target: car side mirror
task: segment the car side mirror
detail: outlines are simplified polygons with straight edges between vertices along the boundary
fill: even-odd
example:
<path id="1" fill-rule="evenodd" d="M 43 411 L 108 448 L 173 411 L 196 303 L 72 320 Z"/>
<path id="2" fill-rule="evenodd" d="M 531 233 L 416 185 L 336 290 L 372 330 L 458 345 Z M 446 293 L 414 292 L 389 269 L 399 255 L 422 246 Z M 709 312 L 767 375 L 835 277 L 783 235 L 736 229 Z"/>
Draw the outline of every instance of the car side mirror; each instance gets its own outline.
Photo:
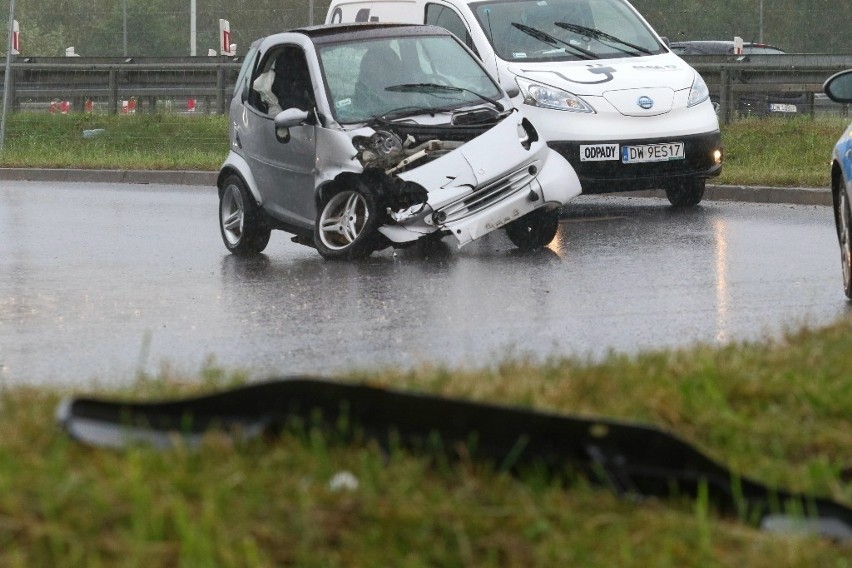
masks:
<path id="1" fill-rule="evenodd" d="M 274 117 L 275 133 L 277 140 L 282 143 L 287 143 L 290 139 L 290 128 L 306 123 L 310 114 L 309 112 L 301 110 L 297 108 L 290 108 L 280 112 Z"/>
<path id="2" fill-rule="evenodd" d="M 852 103 L 852 69 L 835 74 L 827 79 L 823 86 L 824 93 L 833 101 L 841 103 Z"/>
<path id="3" fill-rule="evenodd" d="M 276 129 L 288 129 L 297 126 L 306 122 L 310 113 L 296 108 L 289 108 L 278 113 L 274 118 L 274 122 Z"/>

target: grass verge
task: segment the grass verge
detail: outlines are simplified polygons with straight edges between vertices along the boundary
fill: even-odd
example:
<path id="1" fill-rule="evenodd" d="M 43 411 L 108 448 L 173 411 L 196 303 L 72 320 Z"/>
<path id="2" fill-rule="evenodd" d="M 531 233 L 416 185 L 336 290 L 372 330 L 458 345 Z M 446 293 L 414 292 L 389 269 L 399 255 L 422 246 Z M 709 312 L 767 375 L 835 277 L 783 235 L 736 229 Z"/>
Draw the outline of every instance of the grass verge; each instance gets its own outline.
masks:
<path id="1" fill-rule="evenodd" d="M 223 116 L 162 114 L 122 116 L 72 114 L 56 115 L 29 113 L 13 113 L 8 120 L 6 150 L 0 157 L 0 167 L 140 169 L 166 170 L 170 169 L 217 170 L 227 153 L 227 118 Z M 723 141 L 725 148 L 725 166 L 718 182 L 728 184 L 814 187 L 829 187 L 829 163 L 832 147 L 849 121 L 838 118 L 798 118 L 756 118 L 741 120 L 723 127 Z M 104 134 L 88 139 L 82 137 L 83 130 L 104 129 Z"/>
<path id="2" fill-rule="evenodd" d="M 805 117 L 790 118 L 750 118 L 737 121 L 723 127 L 722 131 L 725 159 L 723 171 L 717 182 L 727 184 L 802 187 L 830 187 L 830 163 L 832 149 L 850 121 L 842 118 L 821 118 L 813 120 Z"/>
<path id="3" fill-rule="evenodd" d="M 838 568 L 852 566 L 852 546 L 819 539 L 767 534 L 716 512 L 700 501 L 623 500 L 580 479 L 560 482 L 532 472 L 519 480 L 467 459 L 455 462 L 398 450 L 387 455 L 372 445 L 344 445 L 317 431 L 295 432 L 238 446 L 212 434 L 197 453 L 178 448 L 162 453 L 141 446 L 122 453 L 77 446 L 53 428 L 52 417 L 60 392 L 6 387 L 0 397 L 0 566 L 428 566 L 739 567 L 818 566 Z M 468 398 L 587 415 L 601 415 L 653 423 L 675 431 L 739 473 L 759 480 L 852 503 L 852 384 L 847 373 L 852 364 L 852 320 L 822 330 L 797 332 L 775 342 L 686 349 L 629 356 L 612 355 L 600 363 L 559 359 L 544 361 L 507 360 L 488 369 L 454 371 L 425 368 L 403 373 L 391 369 L 354 373 L 348 379 Z M 232 377 L 212 367 L 192 382 L 170 377 L 142 378 L 129 394 L 142 398 L 201 391 L 231 383 Z M 345 469 L 360 481 L 355 491 L 333 491 L 328 480 Z"/>
<path id="4" fill-rule="evenodd" d="M 77 113 L 66 115 L 53 115 L 41 113 L 13 113 L 8 118 L 6 147 L 0 158 L 3 167 L 107 169 L 196 170 L 217 170 L 228 152 L 227 118 L 223 116 L 211 115 L 184 115 L 164 114 L 115 116 Z M 102 129 L 102 133 L 90 138 L 84 138 L 83 131 Z"/>

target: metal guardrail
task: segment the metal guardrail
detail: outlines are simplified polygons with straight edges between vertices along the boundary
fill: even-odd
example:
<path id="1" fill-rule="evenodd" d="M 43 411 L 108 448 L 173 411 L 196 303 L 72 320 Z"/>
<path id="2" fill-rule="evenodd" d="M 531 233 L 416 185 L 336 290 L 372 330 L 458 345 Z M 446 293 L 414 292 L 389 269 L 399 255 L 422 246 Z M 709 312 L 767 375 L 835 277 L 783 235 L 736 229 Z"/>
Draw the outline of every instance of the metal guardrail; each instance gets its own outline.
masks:
<path id="1" fill-rule="evenodd" d="M 833 103 L 822 97 L 822 84 L 833 74 L 852 67 L 852 55 L 786 54 L 788 55 L 775 55 L 717 56 L 713 55 L 687 56 L 682 57 L 701 74 L 710 89 L 712 97 L 719 102 L 719 119 L 727 125 L 736 115 L 738 108 L 737 101 L 741 95 L 756 93 L 778 93 L 805 94 L 805 113 L 814 116 L 819 107 L 832 109 L 846 117 L 849 113 L 848 106 Z"/>
<path id="2" fill-rule="evenodd" d="M 156 110 L 158 101 L 164 99 L 199 99 L 207 103 L 204 107 L 208 112 L 225 113 L 241 63 L 239 59 L 214 57 L 161 59 L 147 58 L 18 58 L 11 64 L 12 86 L 11 107 L 15 109 L 28 108 L 39 105 L 46 109 L 50 101 L 57 99 L 70 101 L 73 110 L 84 110 L 88 100 L 112 114 L 118 114 L 120 101 L 133 99 L 139 112 Z"/>
<path id="3" fill-rule="evenodd" d="M 52 99 L 70 100 L 74 110 L 83 110 L 85 101 L 92 100 L 112 114 L 119 113 L 119 101 L 134 98 L 138 103 L 137 112 L 156 110 L 158 100 L 184 98 L 205 100 L 207 112 L 225 113 L 241 62 L 240 58 L 211 57 L 179 58 L 57 58 L 17 57 L 12 64 L 12 107 L 17 109 L 39 105 L 45 106 Z M 828 55 L 783 55 L 713 56 L 687 56 L 683 58 L 702 74 L 719 106 L 720 119 L 727 124 L 737 115 L 737 97 L 750 93 L 805 93 L 805 112 L 813 116 L 820 103 L 846 116 L 848 108 L 824 101 L 821 96 L 823 82 L 834 73 L 852 67 L 852 56 Z"/>

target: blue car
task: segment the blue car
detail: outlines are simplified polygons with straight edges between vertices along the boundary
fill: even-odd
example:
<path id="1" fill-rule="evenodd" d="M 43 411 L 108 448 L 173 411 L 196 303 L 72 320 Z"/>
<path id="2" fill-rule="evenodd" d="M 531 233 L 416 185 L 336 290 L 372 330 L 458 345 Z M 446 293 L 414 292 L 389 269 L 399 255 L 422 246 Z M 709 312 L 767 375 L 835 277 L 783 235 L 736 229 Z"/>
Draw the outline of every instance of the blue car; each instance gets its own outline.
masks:
<path id="1" fill-rule="evenodd" d="M 850 212 L 850 193 L 852 193 L 852 124 L 850 124 L 835 146 L 833 152 L 831 171 L 832 189 L 835 219 L 840 247 L 844 288 L 847 298 L 852 299 L 852 212 Z M 826 81 L 823 88 L 827 96 L 833 101 L 846 104 L 852 103 L 852 69 L 835 74 Z"/>

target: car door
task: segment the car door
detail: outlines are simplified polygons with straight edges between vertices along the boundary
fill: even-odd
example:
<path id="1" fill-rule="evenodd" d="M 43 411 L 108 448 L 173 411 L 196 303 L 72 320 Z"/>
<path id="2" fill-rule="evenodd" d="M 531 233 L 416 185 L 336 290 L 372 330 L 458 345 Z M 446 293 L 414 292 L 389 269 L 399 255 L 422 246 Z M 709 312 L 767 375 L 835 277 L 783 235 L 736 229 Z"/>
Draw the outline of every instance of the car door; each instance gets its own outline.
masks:
<path id="1" fill-rule="evenodd" d="M 304 50 L 301 46 L 284 44 L 268 48 L 249 83 L 249 90 L 243 112 L 243 130 L 240 140 L 244 156 L 254 177 L 266 211 L 282 221 L 304 227 L 312 227 L 315 215 L 314 192 L 315 188 L 316 126 L 308 123 L 277 131 L 273 119 L 280 111 L 292 108 L 309 111 L 311 117 L 315 116 L 314 81 L 311 75 Z"/>

